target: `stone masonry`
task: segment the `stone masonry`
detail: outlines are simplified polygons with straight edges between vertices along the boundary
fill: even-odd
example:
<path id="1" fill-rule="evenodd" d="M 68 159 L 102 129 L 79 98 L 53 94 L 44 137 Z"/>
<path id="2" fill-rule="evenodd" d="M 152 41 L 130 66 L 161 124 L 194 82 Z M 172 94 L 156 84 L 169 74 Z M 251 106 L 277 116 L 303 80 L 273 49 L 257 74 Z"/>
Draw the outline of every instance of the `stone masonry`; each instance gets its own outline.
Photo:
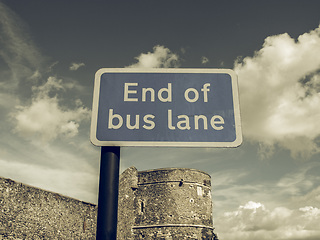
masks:
<path id="1" fill-rule="evenodd" d="M 211 180 L 209 174 L 193 169 L 171 168 L 143 171 L 138 171 L 132 166 L 120 175 L 119 190 L 118 229 L 118 240 L 152 239 L 171 240 L 185 239 L 212 240 L 217 239 L 213 231 L 211 189 Z M 4 178 L 0 178 L 0 240 L 13 239 L 17 240 L 26 239 L 65 239 L 88 240 L 95 239 L 97 206 L 93 204 L 74 199 L 55 193 L 36 188 Z"/>
<path id="2" fill-rule="evenodd" d="M 138 172 L 133 166 L 121 174 L 119 190 L 118 229 L 118 239 L 170 239 L 174 240 L 187 239 L 216 239 L 213 229 L 211 190 L 211 178 L 207 173 L 193 169 L 175 168 L 169 168 L 144 171 Z"/>
<path id="3" fill-rule="evenodd" d="M 36 188 L 4 178 L 0 178 L 0 239 L 30 239 L 34 240 L 43 239 L 70 239 L 85 240 L 95 239 L 96 223 L 96 205 L 87 203 L 57 194 Z"/>

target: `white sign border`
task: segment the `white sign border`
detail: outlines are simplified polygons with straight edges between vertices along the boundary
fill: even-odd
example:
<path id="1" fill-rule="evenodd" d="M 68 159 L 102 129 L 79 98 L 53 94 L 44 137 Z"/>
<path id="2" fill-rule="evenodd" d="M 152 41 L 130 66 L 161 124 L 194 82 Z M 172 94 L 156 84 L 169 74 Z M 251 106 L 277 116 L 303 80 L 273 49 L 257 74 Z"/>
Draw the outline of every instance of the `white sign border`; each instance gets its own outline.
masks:
<path id="1" fill-rule="evenodd" d="M 189 147 L 220 148 L 224 147 L 227 148 L 236 147 L 240 146 L 243 140 L 242 135 L 240 111 L 238 81 L 236 73 L 230 69 L 224 69 L 182 68 L 152 68 L 148 69 L 138 68 L 101 68 L 96 72 L 95 76 L 93 97 L 92 112 L 90 135 L 90 140 L 93 145 L 98 146 L 109 146 L 132 147 L 136 146 L 145 147 Z M 105 73 L 222 73 L 229 74 L 231 78 L 232 84 L 233 97 L 234 111 L 235 123 L 236 137 L 235 141 L 231 142 L 194 142 L 162 141 L 101 141 L 96 138 L 97 128 L 97 124 L 99 101 L 100 86 L 101 76 Z"/>

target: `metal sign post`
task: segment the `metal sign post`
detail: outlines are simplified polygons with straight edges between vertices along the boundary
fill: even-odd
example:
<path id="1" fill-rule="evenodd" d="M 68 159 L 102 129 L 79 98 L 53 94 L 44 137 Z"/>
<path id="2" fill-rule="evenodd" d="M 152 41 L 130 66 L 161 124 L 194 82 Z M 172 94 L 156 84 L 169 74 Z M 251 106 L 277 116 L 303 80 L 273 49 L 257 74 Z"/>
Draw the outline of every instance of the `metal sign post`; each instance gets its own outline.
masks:
<path id="1" fill-rule="evenodd" d="M 96 240 L 117 240 L 117 218 L 118 202 L 119 180 L 119 174 L 120 152 L 120 147 L 101 147 L 101 155 L 100 172 L 99 189 L 98 208 L 97 223 L 97 227 Z"/>
<path id="2" fill-rule="evenodd" d="M 90 139 L 93 144 L 101 147 L 101 158 L 97 229 L 97 240 L 117 240 L 117 220 L 119 181 L 119 169 L 120 147 L 126 146 L 177 147 L 238 147 L 242 142 L 237 76 L 235 72 L 229 69 L 136 69 L 128 68 L 120 69 L 99 69 L 95 76 Z"/>

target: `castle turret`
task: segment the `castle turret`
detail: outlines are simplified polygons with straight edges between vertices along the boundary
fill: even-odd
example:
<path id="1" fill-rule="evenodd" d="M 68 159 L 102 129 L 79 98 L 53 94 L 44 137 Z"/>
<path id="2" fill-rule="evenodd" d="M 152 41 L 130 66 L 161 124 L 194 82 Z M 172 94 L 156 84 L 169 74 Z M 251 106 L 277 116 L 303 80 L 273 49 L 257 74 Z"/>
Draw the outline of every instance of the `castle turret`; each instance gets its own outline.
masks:
<path id="1" fill-rule="evenodd" d="M 119 194 L 118 223 L 118 239 L 216 239 L 213 230 L 211 190 L 211 177 L 206 173 L 195 169 L 177 168 L 168 168 L 138 172 L 133 166 L 122 173 L 120 177 Z"/>

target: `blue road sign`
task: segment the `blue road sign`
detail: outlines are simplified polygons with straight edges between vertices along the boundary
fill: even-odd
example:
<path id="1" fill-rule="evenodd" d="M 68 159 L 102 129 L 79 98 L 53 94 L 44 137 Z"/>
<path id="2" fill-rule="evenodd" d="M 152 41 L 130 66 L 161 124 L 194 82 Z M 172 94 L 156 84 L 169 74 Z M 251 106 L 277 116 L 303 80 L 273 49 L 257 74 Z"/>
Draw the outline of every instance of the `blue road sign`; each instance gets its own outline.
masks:
<path id="1" fill-rule="evenodd" d="M 95 77 L 91 129 L 91 142 L 98 146 L 155 146 L 178 147 L 237 147 L 242 143 L 237 76 L 232 70 L 224 69 L 142 69 L 124 68 L 110 69 L 106 68 L 98 70 Z"/>

